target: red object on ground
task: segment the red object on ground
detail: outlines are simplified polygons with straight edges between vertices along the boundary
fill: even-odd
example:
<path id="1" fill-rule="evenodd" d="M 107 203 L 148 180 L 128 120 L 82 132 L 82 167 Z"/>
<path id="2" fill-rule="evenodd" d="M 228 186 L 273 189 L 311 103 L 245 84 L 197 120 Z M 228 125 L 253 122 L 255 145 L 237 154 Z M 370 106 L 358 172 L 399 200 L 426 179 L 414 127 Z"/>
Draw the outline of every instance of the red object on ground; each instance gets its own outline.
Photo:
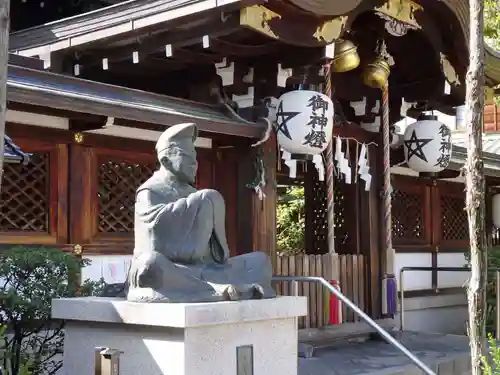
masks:
<path id="1" fill-rule="evenodd" d="M 333 294 L 329 292 L 329 325 L 337 325 L 342 323 L 341 310 L 341 303 L 337 297 Z M 330 280 L 330 283 L 333 287 L 338 288 L 338 281 L 336 280 Z"/>

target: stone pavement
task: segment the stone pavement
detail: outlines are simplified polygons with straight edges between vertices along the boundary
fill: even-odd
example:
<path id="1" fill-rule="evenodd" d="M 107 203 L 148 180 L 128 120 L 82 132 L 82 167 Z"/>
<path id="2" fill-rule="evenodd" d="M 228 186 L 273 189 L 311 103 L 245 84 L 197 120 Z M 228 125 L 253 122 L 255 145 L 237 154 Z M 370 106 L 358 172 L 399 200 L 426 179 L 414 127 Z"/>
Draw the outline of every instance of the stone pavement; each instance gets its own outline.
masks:
<path id="1" fill-rule="evenodd" d="M 391 345 L 384 342 L 371 340 L 363 343 L 351 343 L 341 347 L 318 349 L 312 359 L 299 358 L 299 375 L 418 375 L 423 374 L 405 355 Z M 468 338 L 464 336 L 407 332 L 398 332 L 394 334 L 401 343 L 439 375 L 470 375 L 470 368 Z"/>

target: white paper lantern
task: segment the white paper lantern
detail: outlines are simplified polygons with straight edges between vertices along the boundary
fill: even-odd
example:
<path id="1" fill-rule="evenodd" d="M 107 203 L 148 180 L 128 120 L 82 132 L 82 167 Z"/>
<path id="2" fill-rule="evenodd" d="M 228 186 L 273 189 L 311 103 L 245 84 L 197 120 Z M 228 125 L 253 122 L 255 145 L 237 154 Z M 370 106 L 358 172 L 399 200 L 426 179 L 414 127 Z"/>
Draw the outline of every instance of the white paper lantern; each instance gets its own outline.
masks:
<path id="1" fill-rule="evenodd" d="M 496 228 L 500 228 L 500 194 L 495 194 L 492 199 L 492 221 L 494 225 Z"/>
<path id="2" fill-rule="evenodd" d="M 445 170 L 450 163 L 452 150 L 451 135 L 450 129 L 444 124 L 438 121 L 436 116 L 425 115 L 418 118 L 418 121 L 408 126 L 405 131 L 403 142 L 406 162 L 409 168 L 418 172 L 439 172 Z"/>
<path id="3" fill-rule="evenodd" d="M 282 149 L 293 155 L 313 155 L 318 154 L 325 150 L 329 142 L 332 138 L 333 126 L 334 108 L 333 103 L 330 98 L 323 94 L 318 92 L 305 90 L 287 92 L 280 97 L 276 113 L 277 135 L 278 142 Z"/>

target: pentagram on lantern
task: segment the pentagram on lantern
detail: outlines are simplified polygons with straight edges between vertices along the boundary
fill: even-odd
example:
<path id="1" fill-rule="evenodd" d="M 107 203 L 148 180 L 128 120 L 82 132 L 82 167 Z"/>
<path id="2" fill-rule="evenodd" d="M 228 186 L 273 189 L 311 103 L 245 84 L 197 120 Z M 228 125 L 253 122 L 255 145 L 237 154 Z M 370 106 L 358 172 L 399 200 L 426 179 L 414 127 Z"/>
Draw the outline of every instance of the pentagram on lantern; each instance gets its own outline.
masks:
<path id="1" fill-rule="evenodd" d="M 299 114 L 301 113 L 299 112 L 285 112 L 283 109 L 283 102 L 280 102 L 276 113 L 277 132 L 281 132 L 284 136 L 291 140 L 292 140 L 289 130 L 287 126 L 289 121 Z"/>
<path id="2" fill-rule="evenodd" d="M 428 161 L 422 148 L 434 139 L 418 139 L 417 135 L 415 130 L 413 130 L 412 134 L 409 140 L 405 140 L 404 143 L 408 151 L 408 160 L 415 156 L 426 162 Z"/>

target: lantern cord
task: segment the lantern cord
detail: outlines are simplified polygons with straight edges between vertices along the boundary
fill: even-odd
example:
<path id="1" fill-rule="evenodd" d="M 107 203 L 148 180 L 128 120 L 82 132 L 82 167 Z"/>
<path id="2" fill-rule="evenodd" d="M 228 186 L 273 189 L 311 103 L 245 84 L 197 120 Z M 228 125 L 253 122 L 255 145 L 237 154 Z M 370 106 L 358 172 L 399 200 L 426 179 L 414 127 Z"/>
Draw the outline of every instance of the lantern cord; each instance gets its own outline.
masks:
<path id="1" fill-rule="evenodd" d="M 334 238 L 335 233 L 334 212 L 334 169 L 333 146 L 333 138 L 332 136 L 326 150 L 326 174 L 327 196 L 327 211 L 328 239 L 328 252 L 331 254 L 335 253 Z M 332 98 L 332 77 L 331 62 L 329 61 L 324 66 L 324 71 L 325 83 L 324 94 L 330 98 Z"/>
<path id="2" fill-rule="evenodd" d="M 392 225 L 391 204 L 392 206 L 391 197 L 391 187 L 390 164 L 390 135 L 389 112 L 389 91 L 388 84 L 386 84 L 383 89 L 382 96 L 382 108 L 383 114 L 382 118 L 383 146 L 383 186 L 384 208 L 384 227 L 386 238 L 386 252 L 392 252 Z"/>

